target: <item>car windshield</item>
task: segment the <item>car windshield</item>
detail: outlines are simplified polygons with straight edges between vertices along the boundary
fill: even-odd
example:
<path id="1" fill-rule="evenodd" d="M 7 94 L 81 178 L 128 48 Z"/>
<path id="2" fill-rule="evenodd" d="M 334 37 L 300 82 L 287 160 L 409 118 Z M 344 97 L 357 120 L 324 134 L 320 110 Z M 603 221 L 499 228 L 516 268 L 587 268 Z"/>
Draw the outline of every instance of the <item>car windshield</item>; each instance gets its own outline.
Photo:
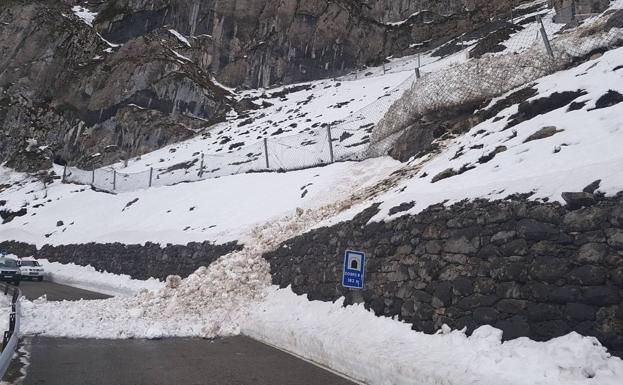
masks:
<path id="1" fill-rule="evenodd" d="M 22 260 L 21 262 L 21 266 L 39 266 L 38 262 L 37 261 L 27 260 Z"/>
<path id="2" fill-rule="evenodd" d="M 12 259 L 0 259 L 0 267 L 17 267 L 17 261 Z"/>

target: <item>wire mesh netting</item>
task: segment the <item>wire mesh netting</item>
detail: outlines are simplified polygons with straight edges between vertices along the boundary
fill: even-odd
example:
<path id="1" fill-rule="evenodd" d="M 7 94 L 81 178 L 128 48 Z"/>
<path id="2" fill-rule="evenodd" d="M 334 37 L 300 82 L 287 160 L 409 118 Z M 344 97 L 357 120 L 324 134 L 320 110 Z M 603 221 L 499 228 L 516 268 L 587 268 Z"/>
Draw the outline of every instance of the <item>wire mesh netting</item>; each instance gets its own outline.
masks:
<path id="1" fill-rule="evenodd" d="M 384 117 L 375 127 L 371 136 L 371 145 L 364 157 L 372 157 L 386 154 L 398 138 L 397 134 L 410 125 L 416 116 L 423 116 L 428 113 L 454 107 L 474 105 L 527 85 L 539 78 L 568 67 L 576 60 L 598 50 L 621 45 L 623 37 L 622 21 L 612 22 L 612 18 L 621 18 L 620 13 L 612 12 L 585 18 L 577 27 L 578 20 L 566 25 L 553 23 L 553 13 L 546 8 L 534 10 L 506 23 L 508 27 L 501 37 L 498 31 L 487 35 L 471 46 L 469 51 L 471 59 L 457 62 L 438 71 L 424 72 L 403 97 L 391 106 Z M 617 1 L 611 7 L 623 8 L 623 1 Z M 557 14 L 567 11 L 561 8 Z"/>
<path id="2" fill-rule="evenodd" d="M 408 71 L 412 73 L 406 80 L 380 97 L 375 101 L 344 119 L 306 133 L 282 137 L 270 137 L 253 144 L 222 154 L 203 154 L 169 167 L 148 169 L 137 173 L 124 173 L 108 168 L 86 171 L 71 167 L 66 168 L 65 182 L 88 184 L 102 190 L 123 192 L 156 186 L 163 186 L 255 171 L 295 170 L 327 164 L 337 161 L 358 160 L 387 154 L 404 129 L 417 117 L 431 111 L 479 102 L 496 97 L 570 65 L 577 58 L 598 50 L 621 44 L 623 40 L 622 20 L 611 22 L 612 17 L 621 17 L 623 0 L 614 1 L 610 7 L 620 10 L 613 15 L 583 14 L 580 21 L 575 17 L 577 9 L 558 9 L 555 15 L 547 6 L 547 1 L 538 1 L 524 3 L 496 16 L 494 20 L 446 42 L 425 57 L 420 68 L 420 57 L 394 61 L 383 69 L 382 73 Z M 555 17 L 570 15 L 571 23 L 556 23 Z"/>

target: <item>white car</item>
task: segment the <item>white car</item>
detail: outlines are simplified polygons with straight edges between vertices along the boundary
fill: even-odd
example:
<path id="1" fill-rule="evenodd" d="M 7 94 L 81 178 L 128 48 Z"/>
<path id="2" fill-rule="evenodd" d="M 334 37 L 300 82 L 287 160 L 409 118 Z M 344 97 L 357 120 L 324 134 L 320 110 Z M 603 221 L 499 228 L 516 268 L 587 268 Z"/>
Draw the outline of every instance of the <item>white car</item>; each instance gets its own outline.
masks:
<path id="1" fill-rule="evenodd" d="M 20 271 L 20 276 L 21 280 L 30 279 L 36 279 L 42 282 L 44 275 L 44 270 L 39 263 L 35 260 L 21 260 L 19 269 Z"/>

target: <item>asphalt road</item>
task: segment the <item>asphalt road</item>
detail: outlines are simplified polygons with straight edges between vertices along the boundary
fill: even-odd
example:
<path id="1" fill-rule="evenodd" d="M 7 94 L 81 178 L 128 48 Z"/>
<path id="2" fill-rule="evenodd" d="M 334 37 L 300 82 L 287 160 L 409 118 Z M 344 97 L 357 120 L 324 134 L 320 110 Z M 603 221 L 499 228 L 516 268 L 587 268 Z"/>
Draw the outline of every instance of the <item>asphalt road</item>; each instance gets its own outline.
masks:
<path id="1" fill-rule="evenodd" d="M 29 300 L 33 300 L 45 294 L 47 297 L 48 301 L 73 300 L 85 299 L 89 300 L 94 299 L 102 299 L 109 298 L 110 296 L 94 292 L 63 285 L 57 284 L 51 282 L 45 281 L 40 282 L 36 281 L 21 281 L 19 287 L 23 295 Z"/>
<path id="2" fill-rule="evenodd" d="M 29 337 L 22 340 L 19 353 L 21 360 L 14 360 L 7 377 L 9 383 L 29 385 L 33 384 L 44 385 L 170 385 L 174 384 L 231 385 L 346 385 L 352 382 L 305 361 L 246 337 L 239 336 L 224 339 L 208 340 L 193 338 L 174 338 L 158 340 L 131 339 L 125 340 L 69 339 L 40 337 Z M 46 293 L 48 300 L 102 299 L 109 296 L 45 281 L 41 282 L 21 282 L 20 287 L 27 299 L 35 299 Z M 30 363 L 26 366 L 19 362 L 23 359 Z M 24 378 L 20 373 L 25 370 L 27 374 Z"/>
<path id="3" fill-rule="evenodd" d="M 235 337 L 211 341 L 199 339 L 127 340 L 58 339 L 35 337 L 30 348 L 30 364 L 24 384 L 65 384 L 115 385 L 119 384 L 144 385 L 198 384 L 207 385 L 340 385 L 353 383 L 304 361 L 245 337 Z"/>

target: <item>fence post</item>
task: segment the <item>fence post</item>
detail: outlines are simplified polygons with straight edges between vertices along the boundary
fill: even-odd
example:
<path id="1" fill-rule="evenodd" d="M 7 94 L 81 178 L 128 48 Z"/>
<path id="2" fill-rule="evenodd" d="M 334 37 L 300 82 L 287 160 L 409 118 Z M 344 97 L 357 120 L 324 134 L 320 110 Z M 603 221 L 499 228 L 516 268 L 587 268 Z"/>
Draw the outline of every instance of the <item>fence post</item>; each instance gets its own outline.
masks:
<path id="1" fill-rule="evenodd" d="M 113 192 L 116 188 L 116 171 L 117 170 L 113 169 Z"/>
<path id="2" fill-rule="evenodd" d="M 94 185 L 95 177 L 95 168 L 93 168 L 92 173 L 91 183 L 92 187 Z"/>
<path id="3" fill-rule="evenodd" d="M 541 18 L 540 15 L 536 15 L 536 19 L 537 21 L 540 25 L 540 32 L 542 36 L 544 43 L 545 46 L 548 53 L 551 58 L 555 58 L 551 47 L 550 42 L 545 29 Z"/>
<path id="4" fill-rule="evenodd" d="M 334 153 L 333 149 L 332 140 L 331 125 L 327 125 L 327 132 L 329 144 L 330 158 L 330 163 L 334 163 Z"/>
<path id="5" fill-rule="evenodd" d="M 419 79 L 421 77 L 420 70 L 421 64 L 420 57 L 420 53 L 418 53 L 418 60 L 417 67 L 415 69 L 415 73 L 416 79 Z"/>
<path id="6" fill-rule="evenodd" d="M 149 183 L 148 187 L 152 187 L 153 173 L 153 167 L 150 167 Z"/>
<path id="7" fill-rule="evenodd" d="M 511 0 L 510 14 L 511 24 L 514 24 L 514 0 Z"/>
<path id="8" fill-rule="evenodd" d="M 9 332 L 12 333 L 14 332 L 15 328 L 16 317 L 16 313 L 11 313 L 9 317 Z"/>
<path id="9" fill-rule="evenodd" d="M 266 169 L 268 169 L 270 168 L 269 161 L 268 152 L 268 148 L 267 144 L 268 142 L 268 138 L 264 138 L 264 147 L 265 157 Z"/>
<path id="10" fill-rule="evenodd" d="M 199 177 L 201 177 L 203 176 L 204 168 L 204 154 L 202 151 L 201 156 L 201 161 L 200 168 Z"/>
<path id="11" fill-rule="evenodd" d="M 3 337 L 2 348 L 3 352 L 8 343 L 10 337 L 10 333 L 9 331 L 5 331 Z"/>
<path id="12" fill-rule="evenodd" d="M 62 179 L 62 183 L 65 183 L 66 181 L 66 177 L 67 165 L 65 164 L 64 166 Z"/>

